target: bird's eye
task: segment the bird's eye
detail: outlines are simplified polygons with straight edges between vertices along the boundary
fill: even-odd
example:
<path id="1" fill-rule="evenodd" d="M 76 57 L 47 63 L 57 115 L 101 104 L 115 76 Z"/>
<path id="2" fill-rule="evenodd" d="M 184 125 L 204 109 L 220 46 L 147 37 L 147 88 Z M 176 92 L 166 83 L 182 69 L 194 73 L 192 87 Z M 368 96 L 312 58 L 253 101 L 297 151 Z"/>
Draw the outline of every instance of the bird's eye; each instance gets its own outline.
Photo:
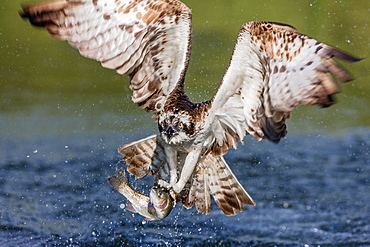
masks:
<path id="1" fill-rule="evenodd" d="M 184 127 L 182 123 L 181 122 L 178 124 L 178 128 L 182 129 Z"/>

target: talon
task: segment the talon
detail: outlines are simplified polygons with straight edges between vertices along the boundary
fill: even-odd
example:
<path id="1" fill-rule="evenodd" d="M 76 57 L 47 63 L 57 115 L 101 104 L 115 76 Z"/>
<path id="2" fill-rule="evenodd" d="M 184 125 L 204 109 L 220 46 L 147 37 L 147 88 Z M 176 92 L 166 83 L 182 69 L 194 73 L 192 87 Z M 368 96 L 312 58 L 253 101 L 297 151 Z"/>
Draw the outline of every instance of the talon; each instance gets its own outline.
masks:
<path id="1" fill-rule="evenodd" d="M 178 194 L 173 188 L 171 184 L 166 181 L 165 181 L 161 179 L 159 180 L 157 181 L 159 182 L 157 182 L 159 186 L 164 188 L 168 190 L 169 193 L 175 202 L 177 201 Z"/>
<path id="2" fill-rule="evenodd" d="M 169 188 L 169 193 L 175 202 L 177 202 L 178 193 L 177 193 L 171 188 L 170 190 Z"/>

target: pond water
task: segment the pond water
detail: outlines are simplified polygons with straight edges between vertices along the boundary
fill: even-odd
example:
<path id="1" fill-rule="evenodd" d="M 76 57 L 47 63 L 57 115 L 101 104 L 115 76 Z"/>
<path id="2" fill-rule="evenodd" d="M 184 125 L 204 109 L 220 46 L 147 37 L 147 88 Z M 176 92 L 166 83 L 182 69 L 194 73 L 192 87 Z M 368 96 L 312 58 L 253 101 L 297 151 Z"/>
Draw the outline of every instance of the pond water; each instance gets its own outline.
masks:
<path id="1" fill-rule="evenodd" d="M 342 85 L 342 92 L 337 98 L 339 103 L 329 108 L 299 107 L 288 123 L 289 135 L 278 145 L 246 138 L 246 145 L 230 151 L 225 158 L 236 175 L 257 204 L 232 217 L 224 216 L 214 203 L 210 215 L 199 214 L 193 209 L 188 210 L 177 204 L 170 216 L 160 222 L 145 222 L 141 216 L 133 214 L 120 207 L 127 202 L 125 198 L 111 188 L 105 179 L 115 174 L 116 166 L 124 166 L 116 150 L 119 146 L 155 133 L 157 129 L 149 114 L 142 111 L 131 102 L 131 93 L 127 85 L 128 79 L 103 68 L 96 62 L 83 58 L 65 43 L 51 38 L 44 32 L 32 27 L 17 16 L 21 4 L 35 1 L 13 0 L 2 0 L 0 4 L 0 197 L 0 246 L 264 246 L 370 246 L 370 83 L 370 59 L 344 66 L 356 77 L 355 81 Z M 192 8 L 194 29 L 192 57 L 185 88 L 193 100 L 200 101 L 210 98 L 214 92 L 228 62 L 240 25 L 251 20 L 268 20 L 291 24 L 301 32 L 361 57 L 369 57 L 370 45 L 370 1 L 252 1 L 208 0 L 200 1 L 190 0 L 185 3 Z M 149 192 L 150 181 L 138 181 L 133 184 Z"/>
<path id="2" fill-rule="evenodd" d="M 199 214 L 193 209 L 187 210 L 178 204 L 167 218 L 160 222 L 147 222 L 139 215 L 132 213 L 120 207 L 127 202 L 125 198 L 111 188 L 106 181 L 108 176 L 114 175 L 116 167 L 125 166 L 119 162 L 120 156 L 115 153 L 117 133 L 76 134 L 61 138 L 58 134 L 40 138 L 25 139 L 1 138 L 1 170 L 0 181 L 1 187 L 0 198 L 1 210 L 0 240 L 3 246 L 215 246 L 370 246 L 370 130 L 357 130 L 346 133 L 345 137 L 335 137 L 323 134 L 294 135 L 285 139 L 278 145 L 265 142 L 258 143 L 248 138 L 246 145 L 226 155 L 226 159 L 236 175 L 258 204 L 254 207 L 245 207 L 244 211 L 234 216 L 225 216 L 213 201 L 210 215 Z M 151 185 L 148 181 L 145 188 L 140 187 L 147 195 Z M 143 137 L 143 133 L 137 133 L 132 136 L 137 139 Z"/>

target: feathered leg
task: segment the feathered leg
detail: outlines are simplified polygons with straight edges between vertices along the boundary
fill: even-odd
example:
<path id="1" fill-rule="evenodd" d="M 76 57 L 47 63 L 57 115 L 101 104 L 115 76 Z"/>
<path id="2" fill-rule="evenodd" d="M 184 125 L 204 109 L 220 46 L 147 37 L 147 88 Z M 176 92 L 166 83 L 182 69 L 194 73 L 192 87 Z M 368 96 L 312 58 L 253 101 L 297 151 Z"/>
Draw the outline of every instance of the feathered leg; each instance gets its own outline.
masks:
<path id="1" fill-rule="evenodd" d="M 195 204 L 197 211 L 208 214 L 210 210 L 211 201 L 210 197 L 211 193 L 217 204 L 226 215 L 234 215 L 238 212 L 243 210 L 244 205 L 255 205 L 254 201 L 239 182 L 223 158 L 219 156 L 205 155 L 200 158 L 193 172 L 185 185 L 184 189 L 177 195 L 176 201 L 182 203 L 186 208 L 190 208 Z M 139 178 L 152 175 L 156 176 L 156 181 L 164 179 L 169 176 L 169 171 L 165 149 L 165 144 L 159 135 L 153 135 L 151 136 L 123 146 L 117 150 L 124 156 L 123 160 L 127 163 L 129 172 Z M 189 154 L 177 151 L 175 162 L 178 175 L 182 169 Z"/>

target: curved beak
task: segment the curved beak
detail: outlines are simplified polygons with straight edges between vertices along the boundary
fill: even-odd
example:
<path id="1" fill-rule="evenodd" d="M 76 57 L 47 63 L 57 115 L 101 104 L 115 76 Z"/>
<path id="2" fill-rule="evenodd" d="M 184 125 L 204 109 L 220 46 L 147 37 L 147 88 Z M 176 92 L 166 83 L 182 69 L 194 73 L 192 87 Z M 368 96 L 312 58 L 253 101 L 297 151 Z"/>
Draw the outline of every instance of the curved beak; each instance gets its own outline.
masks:
<path id="1" fill-rule="evenodd" d="M 164 132 L 169 139 L 174 136 L 178 134 L 178 131 L 173 128 L 171 124 L 165 131 L 166 132 Z"/>

